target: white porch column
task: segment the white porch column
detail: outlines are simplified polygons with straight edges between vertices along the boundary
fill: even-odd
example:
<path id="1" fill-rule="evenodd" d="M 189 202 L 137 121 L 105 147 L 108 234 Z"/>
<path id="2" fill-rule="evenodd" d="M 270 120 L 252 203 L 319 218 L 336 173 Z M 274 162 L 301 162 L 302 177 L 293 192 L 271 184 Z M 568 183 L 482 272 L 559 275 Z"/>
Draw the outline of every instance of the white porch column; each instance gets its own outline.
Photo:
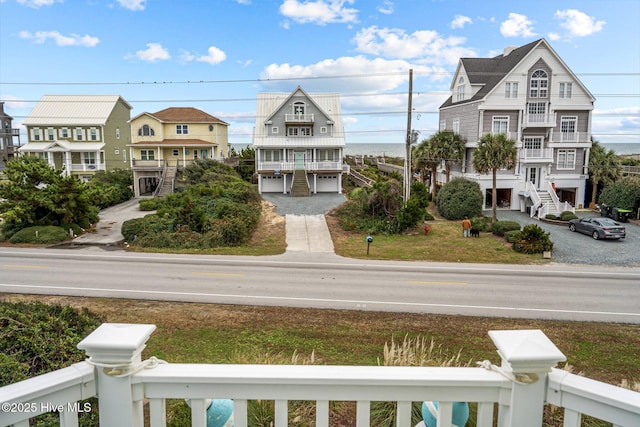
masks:
<path id="1" fill-rule="evenodd" d="M 341 173 L 339 173 L 338 176 L 338 194 L 342 194 L 342 178 L 343 174 Z"/>
<path id="2" fill-rule="evenodd" d="M 557 363 L 567 359 L 564 355 L 549 339 L 541 330 L 507 330 L 505 331 L 489 331 L 489 335 L 496 346 L 502 361 L 501 369 L 506 375 L 514 377 L 508 406 L 504 404 L 500 404 L 498 427 L 538 427 L 542 425 L 543 409 L 546 396 L 546 376 Z"/>
<path id="3" fill-rule="evenodd" d="M 258 181 L 258 190 L 259 194 L 262 194 L 262 175 L 260 174 L 259 173 L 257 177 Z"/>
<path id="4" fill-rule="evenodd" d="M 64 151 L 64 159 L 63 163 L 65 167 L 65 170 L 64 175 L 68 177 L 69 176 L 71 175 L 72 167 L 72 156 L 70 151 L 66 151 L 65 153 Z"/>
<path id="5" fill-rule="evenodd" d="M 285 194 L 287 193 L 286 189 L 287 185 L 286 186 L 287 178 L 287 174 L 285 173 L 283 173 L 283 194 Z"/>
<path id="6" fill-rule="evenodd" d="M 100 426 L 105 427 L 143 427 L 144 423 L 142 401 L 134 401 L 130 375 L 135 367 L 141 363 L 141 354 L 147 340 L 155 329 L 155 325 L 117 324 L 104 323 L 78 344 L 78 349 L 85 350 L 90 362 L 96 365 L 96 380 L 100 411 Z"/>
<path id="7" fill-rule="evenodd" d="M 317 194 L 317 175 L 319 174 L 315 173 L 313 174 L 314 180 L 314 189 L 313 193 L 316 194 Z"/>

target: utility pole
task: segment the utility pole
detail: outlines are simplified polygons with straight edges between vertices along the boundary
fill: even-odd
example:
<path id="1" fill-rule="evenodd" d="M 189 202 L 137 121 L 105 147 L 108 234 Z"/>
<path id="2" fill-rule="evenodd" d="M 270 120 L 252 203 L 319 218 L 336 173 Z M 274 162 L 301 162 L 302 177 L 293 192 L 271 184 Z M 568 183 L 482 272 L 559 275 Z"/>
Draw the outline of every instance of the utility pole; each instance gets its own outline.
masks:
<path id="1" fill-rule="evenodd" d="M 411 159 L 411 155 L 412 131 L 411 127 L 412 105 L 412 97 L 413 75 L 413 69 L 409 69 L 408 106 L 407 124 L 406 139 L 406 154 L 405 159 L 404 182 L 404 200 L 405 204 L 409 200 L 412 174 Z"/>

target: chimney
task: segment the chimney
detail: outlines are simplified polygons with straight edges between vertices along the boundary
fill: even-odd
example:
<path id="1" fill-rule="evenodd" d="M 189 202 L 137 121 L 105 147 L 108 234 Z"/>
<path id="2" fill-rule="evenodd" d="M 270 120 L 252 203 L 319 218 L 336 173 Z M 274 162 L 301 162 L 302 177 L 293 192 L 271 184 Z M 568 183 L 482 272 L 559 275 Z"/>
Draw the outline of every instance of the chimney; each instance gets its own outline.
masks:
<path id="1" fill-rule="evenodd" d="M 505 57 L 507 56 L 513 51 L 518 48 L 515 46 L 509 46 L 504 48 L 503 56 Z"/>

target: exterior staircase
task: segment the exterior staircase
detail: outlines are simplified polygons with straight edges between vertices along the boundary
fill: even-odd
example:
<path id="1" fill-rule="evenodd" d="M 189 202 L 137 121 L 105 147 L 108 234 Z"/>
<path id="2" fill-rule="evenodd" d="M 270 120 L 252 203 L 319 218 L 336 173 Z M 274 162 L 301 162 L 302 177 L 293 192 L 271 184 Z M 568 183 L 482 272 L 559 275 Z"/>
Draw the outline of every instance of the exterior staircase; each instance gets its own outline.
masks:
<path id="1" fill-rule="evenodd" d="M 174 185 L 175 177 L 177 173 L 177 166 L 167 166 L 159 191 L 157 191 L 156 196 L 159 197 L 163 197 L 173 193 L 174 189 Z"/>
<path id="2" fill-rule="evenodd" d="M 538 217 L 541 213 L 543 217 L 548 214 L 552 214 L 558 216 L 563 212 L 562 208 L 564 208 L 562 204 L 559 205 L 555 203 L 552 197 L 548 191 L 538 191 L 538 196 L 540 200 L 540 206 L 544 206 L 544 211 L 540 210 L 538 213 Z"/>
<path id="3" fill-rule="evenodd" d="M 310 197 L 310 190 L 309 185 L 307 179 L 307 175 L 305 170 L 300 169 L 294 171 L 293 177 L 293 181 L 291 187 L 291 197 Z"/>

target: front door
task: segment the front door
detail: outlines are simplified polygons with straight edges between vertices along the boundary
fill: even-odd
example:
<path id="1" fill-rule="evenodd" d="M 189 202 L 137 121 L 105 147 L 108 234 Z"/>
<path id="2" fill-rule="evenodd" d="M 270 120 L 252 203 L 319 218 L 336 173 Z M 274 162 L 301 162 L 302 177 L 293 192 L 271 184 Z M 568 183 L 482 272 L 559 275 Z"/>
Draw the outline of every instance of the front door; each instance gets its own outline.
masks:
<path id="1" fill-rule="evenodd" d="M 304 165 L 305 157 L 305 152 L 295 152 L 295 169 L 298 170 L 304 170 L 305 168 L 305 163 Z"/>
<path id="2" fill-rule="evenodd" d="M 541 188 L 540 187 L 539 185 L 540 181 L 540 168 L 536 168 L 530 167 L 531 168 L 527 168 L 526 177 L 527 181 L 532 183 L 531 184 L 537 189 Z"/>
<path id="3" fill-rule="evenodd" d="M 200 158 L 203 159 L 207 159 L 208 157 L 208 150 L 206 149 L 201 149 L 200 152 Z"/>

